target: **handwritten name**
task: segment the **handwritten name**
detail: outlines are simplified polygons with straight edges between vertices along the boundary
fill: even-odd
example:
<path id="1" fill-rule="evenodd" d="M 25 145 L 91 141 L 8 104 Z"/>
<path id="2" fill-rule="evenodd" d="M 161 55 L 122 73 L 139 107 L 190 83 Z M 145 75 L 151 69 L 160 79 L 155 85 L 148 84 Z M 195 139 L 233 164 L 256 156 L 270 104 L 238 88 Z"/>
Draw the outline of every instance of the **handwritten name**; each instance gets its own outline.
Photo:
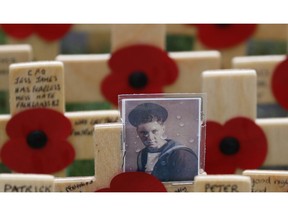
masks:
<path id="1" fill-rule="evenodd" d="M 18 186 L 18 185 L 5 184 L 4 187 L 4 192 L 52 192 L 52 190 L 51 185 L 47 186 L 47 185 L 38 186 L 28 185 L 22 185 Z"/>
<path id="2" fill-rule="evenodd" d="M 205 184 L 205 192 L 239 192 L 238 189 L 238 185 L 234 184 Z"/>

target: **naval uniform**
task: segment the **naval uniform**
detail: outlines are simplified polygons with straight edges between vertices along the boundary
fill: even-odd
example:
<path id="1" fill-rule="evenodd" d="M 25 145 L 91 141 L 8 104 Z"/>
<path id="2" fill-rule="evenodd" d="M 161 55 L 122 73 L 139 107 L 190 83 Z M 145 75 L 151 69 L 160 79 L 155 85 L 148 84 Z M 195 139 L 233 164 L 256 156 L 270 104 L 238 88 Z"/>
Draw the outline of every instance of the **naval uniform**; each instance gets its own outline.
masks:
<path id="1" fill-rule="evenodd" d="M 195 153 L 191 149 L 172 140 L 166 139 L 167 143 L 165 144 L 159 149 L 158 154 L 153 153 L 149 153 L 148 149 L 146 147 L 139 152 L 137 162 L 138 167 L 138 171 L 151 173 L 152 175 L 156 177 L 160 180 L 164 182 L 171 181 L 189 181 L 194 180 L 194 178 L 198 173 L 198 159 Z M 152 156 L 151 162 L 154 160 L 153 165 L 153 170 L 147 163 Z M 151 156 L 149 154 L 155 154 Z M 158 159 L 155 161 L 155 157 Z"/>

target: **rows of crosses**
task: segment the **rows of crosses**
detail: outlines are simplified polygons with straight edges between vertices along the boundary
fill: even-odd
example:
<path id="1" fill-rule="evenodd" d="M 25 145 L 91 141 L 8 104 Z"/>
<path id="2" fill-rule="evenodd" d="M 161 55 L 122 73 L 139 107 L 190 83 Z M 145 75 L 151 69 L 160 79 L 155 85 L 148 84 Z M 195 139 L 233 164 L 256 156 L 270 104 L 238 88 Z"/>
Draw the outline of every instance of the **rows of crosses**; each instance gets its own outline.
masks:
<path id="1" fill-rule="evenodd" d="M 263 128 L 268 139 L 269 147 L 267 159 L 264 165 L 287 165 L 285 158 L 285 145 L 282 140 L 285 135 L 287 122 L 283 119 L 256 119 L 256 73 L 252 70 L 241 71 L 235 70 L 218 71 L 214 69 L 220 69 L 221 59 L 219 52 L 215 51 L 199 52 L 168 53 L 176 62 L 180 70 L 180 76 L 174 85 L 170 86 L 165 89 L 166 93 L 173 92 L 207 92 L 208 98 L 208 102 L 207 119 L 217 121 L 223 123 L 231 117 L 240 116 L 244 116 L 255 120 L 258 125 Z M 65 95 L 63 90 L 56 96 L 60 102 L 59 107 L 54 109 L 64 113 L 64 109 L 64 101 L 69 102 L 81 101 L 85 102 L 105 100 L 102 95 L 99 89 L 101 80 L 110 72 L 107 63 L 111 54 L 102 55 L 98 54 L 92 55 L 60 55 L 56 57 L 56 60 L 63 62 L 65 70 L 65 80 L 60 71 L 58 82 L 65 82 Z M 103 150 L 95 152 L 95 157 L 98 162 L 95 162 L 95 174 L 97 181 L 97 186 L 100 187 L 102 178 L 105 186 L 117 172 L 121 172 L 121 158 L 120 149 L 114 146 L 119 146 L 121 130 L 121 125 L 117 124 L 111 127 L 112 132 L 108 129 L 107 125 L 103 126 L 99 125 L 95 127 L 95 136 L 101 135 L 94 140 L 94 146 Z M 113 27 L 112 32 L 112 51 L 128 45 L 143 43 L 153 45 L 163 49 L 164 45 L 165 29 L 163 25 L 118 25 Z M 89 139 L 71 136 L 69 139 L 76 149 L 77 159 L 94 159 L 93 143 L 93 139 L 90 135 Z M 99 112 L 65 113 L 66 116 L 73 122 L 85 119 L 93 119 L 99 123 L 99 118 L 104 118 L 114 116 L 117 122 L 119 115 L 117 111 L 106 111 L 99 117 Z M 15 73 L 11 72 L 10 85 L 10 98 L 17 97 L 12 93 L 16 90 L 13 81 L 19 74 L 23 77 L 27 76 L 24 71 L 18 70 Z M 247 59 L 247 63 L 243 65 L 243 59 L 237 66 L 237 58 L 233 63 L 235 68 L 253 68 L 257 70 L 257 64 L 263 66 L 259 61 L 255 61 L 251 66 L 251 59 Z M 7 121 L 12 117 L 4 114 L 1 118 L 1 145 L 7 138 L 5 128 Z M 280 62 L 284 57 L 280 56 L 278 61 L 263 60 L 271 67 L 265 70 L 273 72 L 273 66 Z M 45 66 L 53 68 L 52 71 L 58 70 L 63 71 L 62 67 L 57 63 Z M 14 103 L 11 100 L 10 109 L 12 115 L 22 110 L 17 110 Z M 109 166 L 109 158 L 107 155 L 111 155 L 113 147 L 115 154 L 119 156 L 119 161 L 114 156 Z M 112 142 L 110 149 L 106 144 L 105 149 L 108 151 L 106 155 L 101 144 Z M 103 166 L 113 170 L 102 175 Z M 57 179 L 58 183 L 66 184 L 65 180 L 61 179 Z M 243 89 L 247 89 L 248 94 L 243 95 Z M 112 139 L 113 130 L 116 138 Z M 269 98 L 273 102 L 273 96 Z M 202 71 L 206 71 L 202 76 Z M 101 122 L 105 123 L 105 119 Z M 103 157 L 103 161 L 99 159 Z"/>
<path id="2" fill-rule="evenodd" d="M 223 123 L 232 117 L 243 116 L 253 119 L 262 127 L 266 134 L 270 144 L 281 146 L 281 148 L 269 148 L 269 154 L 264 165 L 288 165 L 283 154 L 285 146 L 281 137 L 285 132 L 285 118 L 280 120 L 276 119 L 256 119 L 257 114 L 256 111 L 257 105 L 266 104 L 277 104 L 277 103 L 271 92 L 271 77 L 276 66 L 285 59 L 284 55 L 275 56 L 251 57 L 234 57 L 232 66 L 236 69 L 252 69 L 256 70 L 257 74 L 248 77 L 254 80 L 246 81 L 244 78 L 239 78 L 235 75 L 235 84 L 230 83 L 231 75 L 234 71 L 227 71 L 227 84 L 223 85 L 223 78 L 216 76 L 212 82 L 219 80 L 220 84 L 215 85 L 209 84 L 205 85 L 207 78 L 202 79 L 202 71 L 221 69 L 221 56 L 219 52 L 215 51 L 192 51 L 190 52 L 174 52 L 169 54 L 177 64 L 180 74 L 176 82 L 172 85 L 164 89 L 166 93 L 206 92 L 208 96 L 208 120 L 214 120 Z M 65 72 L 67 75 L 65 80 L 66 98 L 66 102 L 86 102 L 101 101 L 105 100 L 102 95 L 99 87 L 103 79 L 110 71 L 107 62 L 111 54 L 103 55 L 96 54 L 94 55 L 59 55 L 55 59 L 64 62 Z M 112 27 L 112 52 L 126 46 L 137 44 L 149 44 L 164 49 L 165 41 L 165 25 L 116 25 Z M 225 103 L 225 111 L 216 106 Z M 267 85 L 257 85 L 259 80 Z M 81 91 L 74 87 L 76 82 Z M 242 89 L 249 93 L 244 96 Z M 245 98 L 244 103 L 239 103 L 242 98 Z M 267 76 L 258 76 L 264 72 Z M 278 135 L 272 137 L 276 130 Z M 240 79 L 243 79 L 243 85 Z M 282 151 L 283 157 L 280 157 Z M 272 152 L 278 150 L 280 152 Z M 92 79 L 96 76 L 98 78 Z"/>
<path id="3" fill-rule="evenodd" d="M 94 112 L 64 113 L 65 101 L 68 102 L 80 101 L 91 102 L 104 100 L 99 90 L 100 82 L 109 71 L 107 63 L 111 54 L 103 55 L 96 55 L 67 56 L 63 55 L 56 57 L 56 60 L 63 62 L 65 70 L 66 78 L 64 79 L 64 74 L 63 68 L 59 62 L 43 63 L 38 63 L 19 65 L 15 69 L 10 70 L 10 83 L 9 87 L 10 93 L 10 112 L 12 116 L 22 110 L 23 108 L 18 109 L 17 105 L 28 100 L 41 102 L 47 100 L 48 94 L 44 97 L 40 95 L 31 96 L 30 91 L 24 91 L 36 84 L 37 76 L 37 69 L 45 69 L 45 76 L 56 76 L 55 83 L 63 87 L 65 79 L 65 94 L 62 87 L 57 93 L 53 95 L 53 100 L 58 102 L 56 106 L 48 107 L 54 109 L 63 113 L 71 120 L 74 130 L 79 131 L 92 127 L 92 124 L 83 126 L 78 122 L 89 122 L 100 123 L 111 122 L 119 120 L 119 115 L 117 111 L 113 110 L 101 112 L 98 111 Z M 116 50 L 119 47 L 135 43 L 141 43 L 154 45 L 163 49 L 165 37 L 165 25 L 147 25 L 139 27 L 137 26 L 123 26 L 114 27 L 112 35 L 112 50 Z M 190 83 L 183 83 L 183 80 L 191 79 L 189 75 L 192 67 L 191 63 L 198 62 L 198 67 L 193 66 L 196 75 L 193 80 L 198 79 L 196 83 L 200 83 L 200 71 L 207 69 L 220 68 L 220 57 L 219 52 L 215 51 L 210 52 L 188 53 L 181 54 L 171 53 L 174 59 L 179 62 L 180 74 L 182 82 L 176 83 L 174 87 L 169 91 L 173 92 L 173 88 L 178 88 L 185 92 L 193 92 L 194 85 L 190 85 Z M 69 141 L 73 144 L 76 151 L 76 159 L 94 159 L 92 134 L 90 132 L 89 136 L 77 136 L 73 134 L 69 137 Z M 11 117 L 10 115 L 3 115 L 1 119 L 1 131 L 3 134 L 1 143 L 5 143 L 8 138 L 5 129 L 7 122 Z M 99 174 L 102 171 L 96 168 L 98 163 L 95 162 L 95 173 L 97 177 L 97 185 L 100 185 Z M 26 55 L 31 56 L 29 47 L 25 47 Z M 57 176 L 63 176 L 64 172 L 54 174 Z M 25 83 L 25 79 L 29 79 L 31 83 Z M 18 83 L 14 84 L 21 79 L 20 88 Z M 21 62 L 26 60 L 21 59 L 16 59 Z M 129 31 L 131 35 L 124 35 Z M 32 60 L 30 56 L 26 61 Z M 103 167 L 103 160 L 102 159 L 101 167 Z M 27 72 L 31 70 L 31 75 Z M 18 49 L 24 48 L 18 46 Z M 206 64 L 207 61 L 212 64 Z M 195 86 L 199 89 L 201 86 Z M 111 158 L 111 150 L 109 154 Z"/>

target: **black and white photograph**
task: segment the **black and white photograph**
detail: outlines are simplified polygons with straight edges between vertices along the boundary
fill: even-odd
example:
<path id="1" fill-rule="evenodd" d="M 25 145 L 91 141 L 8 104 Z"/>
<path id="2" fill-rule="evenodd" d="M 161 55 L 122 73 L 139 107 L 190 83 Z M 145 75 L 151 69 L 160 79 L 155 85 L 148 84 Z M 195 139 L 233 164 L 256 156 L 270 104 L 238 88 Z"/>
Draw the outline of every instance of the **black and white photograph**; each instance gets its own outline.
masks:
<path id="1" fill-rule="evenodd" d="M 121 99 L 121 115 L 124 126 L 123 133 L 123 143 L 124 159 L 123 168 L 124 172 L 136 172 L 134 171 L 144 172 L 152 175 L 163 182 L 193 181 L 195 176 L 199 173 L 200 156 L 201 126 L 201 97 L 184 98 L 182 97 L 162 98 L 140 98 L 125 98 Z"/>

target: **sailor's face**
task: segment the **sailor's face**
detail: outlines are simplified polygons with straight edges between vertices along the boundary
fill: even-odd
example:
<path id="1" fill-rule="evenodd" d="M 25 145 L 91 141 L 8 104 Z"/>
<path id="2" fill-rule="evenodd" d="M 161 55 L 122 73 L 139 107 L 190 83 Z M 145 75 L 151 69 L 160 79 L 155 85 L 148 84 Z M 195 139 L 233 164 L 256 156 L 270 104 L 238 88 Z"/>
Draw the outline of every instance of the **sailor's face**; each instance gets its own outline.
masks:
<path id="1" fill-rule="evenodd" d="M 163 146 L 166 142 L 165 137 L 164 139 L 165 127 L 163 124 L 155 121 L 153 122 L 144 123 L 137 126 L 137 133 L 143 143 L 150 151 L 154 151 L 158 149 Z"/>

